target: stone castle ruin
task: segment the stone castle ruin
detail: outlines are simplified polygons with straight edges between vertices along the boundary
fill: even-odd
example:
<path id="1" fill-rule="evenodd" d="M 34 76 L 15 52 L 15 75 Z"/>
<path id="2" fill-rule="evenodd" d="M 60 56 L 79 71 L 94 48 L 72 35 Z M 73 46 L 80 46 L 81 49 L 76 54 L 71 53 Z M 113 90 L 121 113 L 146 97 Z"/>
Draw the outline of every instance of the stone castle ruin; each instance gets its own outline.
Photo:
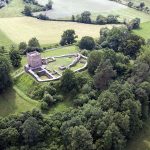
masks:
<path id="1" fill-rule="evenodd" d="M 87 57 L 86 57 L 79 53 L 75 54 L 69 54 L 60 56 L 56 56 L 52 57 L 42 58 L 40 53 L 36 51 L 28 53 L 27 54 L 27 60 L 28 64 L 25 67 L 25 71 L 34 77 L 37 81 L 41 82 L 48 81 L 56 80 L 60 79 L 62 75 L 61 71 L 67 69 L 68 69 L 76 65 L 81 59 L 84 60 L 84 66 L 80 68 L 75 70 L 74 72 L 77 72 L 82 70 L 86 68 L 87 66 Z M 67 58 L 70 57 L 74 58 L 71 63 L 66 66 L 58 66 L 59 71 L 57 70 L 51 70 L 47 69 L 47 65 L 53 65 L 53 62 L 60 58 Z"/>

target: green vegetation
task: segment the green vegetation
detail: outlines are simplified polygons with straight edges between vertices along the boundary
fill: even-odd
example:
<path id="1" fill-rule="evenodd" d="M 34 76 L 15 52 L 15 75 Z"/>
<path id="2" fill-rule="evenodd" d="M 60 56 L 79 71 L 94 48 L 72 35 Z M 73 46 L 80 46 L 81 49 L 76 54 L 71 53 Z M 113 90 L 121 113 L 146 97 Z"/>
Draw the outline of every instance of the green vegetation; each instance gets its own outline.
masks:
<path id="1" fill-rule="evenodd" d="M 109 15 L 109 22 L 113 24 L 112 20 L 116 21 L 118 13 L 120 14 L 120 19 L 131 19 L 138 17 L 142 19 L 141 29 L 132 31 L 132 28 L 121 27 L 103 26 L 96 25 L 54 21 L 44 21 L 29 17 L 22 17 L 21 9 L 25 7 L 22 1 L 12 0 L 10 4 L 0 10 L 0 35 L 1 43 L 9 46 L 11 42 L 17 44 L 24 42 L 19 45 L 19 51 L 10 51 L 9 53 L 0 47 L 0 149 L 34 149 L 39 150 L 43 149 L 70 150 L 124 150 L 122 149 L 132 150 L 139 149 L 146 150 L 150 149 L 150 129 L 149 125 L 150 109 L 150 47 L 143 38 L 148 39 L 149 35 L 150 17 L 142 12 L 131 9 L 110 1 L 106 4 L 116 4 L 114 12 L 111 5 L 107 9 L 117 16 Z M 19 54 L 25 55 L 28 52 L 36 50 L 40 52 L 42 57 L 58 56 L 68 54 L 81 53 L 88 57 L 87 71 L 76 73 L 72 71 L 85 64 L 85 60 L 81 59 L 79 63 L 72 68 L 61 71 L 62 77 L 60 80 L 51 82 L 38 82 L 30 75 L 24 71 L 24 65 L 28 63 L 26 56 L 22 56 L 22 61 Z M 69 64 L 73 59 L 73 57 L 56 58 L 56 61 L 46 66 L 53 73 L 60 66 Z M 47 50 L 40 48 L 44 45 L 58 43 L 61 39 L 63 32 L 62 41 L 62 45 L 77 44 L 70 46 Z M 84 12 L 79 18 L 84 23 L 91 23 L 91 12 Z M 130 22 L 126 21 L 135 28 L 139 28 L 140 19 L 136 18 Z M 91 7 L 92 11 L 100 8 L 91 0 L 91 4 L 86 7 Z M 104 23 L 106 18 L 97 15 L 97 22 Z M 85 6 L 85 1 L 77 0 L 78 4 Z M 76 34 L 79 36 L 79 43 L 75 42 Z M 34 71 L 40 74 L 39 68 Z M 45 75 L 41 74 L 42 78 L 46 79 Z M 77 5 L 73 7 L 78 11 Z M 123 8 L 120 12 L 118 8 Z M 6 14 L 2 11 L 7 11 Z M 32 2 L 37 3 L 33 0 Z"/>
<path id="2" fill-rule="evenodd" d="M 150 29 L 149 31 L 150 26 L 150 22 L 144 22 L 146 23 L 142 23 L 140 29 L 134 30 L 133 32 L 138 35 L 146 39 L 146 40 L 149 39 L 150 39 Z"/>

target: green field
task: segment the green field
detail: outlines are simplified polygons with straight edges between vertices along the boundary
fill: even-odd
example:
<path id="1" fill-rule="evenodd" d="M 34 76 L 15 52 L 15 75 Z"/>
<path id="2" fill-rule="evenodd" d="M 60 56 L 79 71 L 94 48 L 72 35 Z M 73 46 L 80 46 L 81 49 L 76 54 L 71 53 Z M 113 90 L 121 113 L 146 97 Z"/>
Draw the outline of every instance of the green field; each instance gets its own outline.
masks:
<path id="1" fill-rule="evenodd" d="M 136 30 L 134 30 L 134 33 L 146 39 L 146 40 L 149 39 L 150 39 L 150 22 L 146 22 L 141 24 L 141 28 Z"/>
<path id="2" fill-rule="evenodd" d="M 9 37 L 13 42 L 17 44 L 23 41 L 28 42 L 28 40 L 32 38 L 32 37 L 36 37 L 42 45 L 45 44 L 50 44 L 59 43 L 61 36 L 65 30 L 70 29 L 74 29 L 79 38 L 77 39 L 81 39 L 81 37 L 86 36 L 94 36 L 92 37 L 97 38 L 99 37 L 99 33 L 101 28 L 106 27 L 112 28 L 113 25 L 97 25 L 85 24 L 81 24 L 73 22 L 69 22 L 49 21 L 44 21 L 29 17 L 15 17 L 11 18 L 0 18 L 0 30 L 5 33 L 5 35 Z"/>
<path id="3" fill-rule="evenodd" d="M 38 102 L 31 100 L 29 100 L 29 98 L 24 97 L 22 93 L 21 95 L 21 91 L 20 93 L 15 93 L 17 92 L 13 89 L 8 89 L 10 90 L 4 93 L 6 94 L 1 94 L 0 97 L 0 116 L 5 116 L 9 115 L 16 114 L 27 111 L 31 111 L 32 109 L 37 107 L 38 106 Z"/>

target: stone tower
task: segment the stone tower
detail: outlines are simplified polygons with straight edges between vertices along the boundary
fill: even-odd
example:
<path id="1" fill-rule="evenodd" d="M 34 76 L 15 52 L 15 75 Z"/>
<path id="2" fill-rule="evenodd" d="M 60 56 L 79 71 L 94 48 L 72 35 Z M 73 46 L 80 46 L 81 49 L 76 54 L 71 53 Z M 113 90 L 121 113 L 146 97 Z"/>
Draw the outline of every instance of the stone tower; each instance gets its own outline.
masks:
<path id="1" fill-rule="evenodd" d="M 42 61 L 41 54 L 39 52 L 35 51 L 33 52 L 27 53 L 27 59 L 29 67 L 36 68 L 43 66 L 42 65 Z"/>

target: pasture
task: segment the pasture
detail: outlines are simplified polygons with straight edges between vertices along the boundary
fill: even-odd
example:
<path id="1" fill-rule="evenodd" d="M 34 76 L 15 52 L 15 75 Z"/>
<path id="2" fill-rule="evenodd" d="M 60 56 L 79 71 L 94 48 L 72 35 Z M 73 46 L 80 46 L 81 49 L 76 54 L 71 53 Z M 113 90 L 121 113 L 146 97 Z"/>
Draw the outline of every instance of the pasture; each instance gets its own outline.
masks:
<path id="1" fill-rule="evenodd" d="M 141 28 L 133 31 L 134 33 L 146 39 L 146 40 L 149 39 L 150 39 L 150 22 L 146 22 L 141 24 Z"/>
<path id="2" fill-rule="evenodd" d="M 69 22 L 49 21 L 44 21 L 29 17 L 15 17 L 13 18 L 0 18 L 0 30 L 15 43 L 17 44 L 23 41 L 27 42 L 27 41 L 33 37 L 36 37 L 42 45 L 46 44 L 50 44 L 59 43 L 61 36 L 65 30 L 70 29 L 74 29 L 76 33 L 78 36 L 78 40 L 82 38 L 80 37 L 87 36 L 91 36 L 95 38 L 98 38 L 99 36 L 100 29 L 104 27 L 112 28 L 113 25 L 99 25 L 81 24 L 73 22 Z"/>

